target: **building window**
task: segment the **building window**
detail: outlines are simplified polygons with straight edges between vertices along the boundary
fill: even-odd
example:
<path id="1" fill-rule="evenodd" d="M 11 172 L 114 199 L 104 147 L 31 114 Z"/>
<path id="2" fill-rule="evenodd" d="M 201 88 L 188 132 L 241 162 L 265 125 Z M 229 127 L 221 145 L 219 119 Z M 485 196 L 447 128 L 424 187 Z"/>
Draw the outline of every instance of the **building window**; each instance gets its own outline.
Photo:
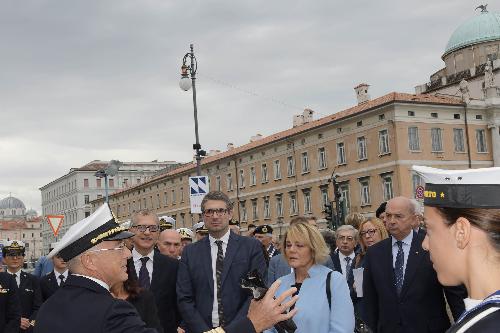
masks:
<path id="1" fill-rule="evenodd" d="M 432 113 L 430 114 L 432 118 L 438 118 L 438 113 Z"/>
<path id="2" fill-rule="evenodd" d="M 454 119 L 460 119 L 460 114 L 454 114 Z"/>
<path id="3" fill-rule="evenodd" d="M 294 215 L 298 214 L 297 200 L 297 196 L 296 192 L 291 192 L 289 193 L 290 199 L 290 215 Z"/>
<path id="4" fill-rule="evenodd" d="M 310 213 L 312 212 L 311 195 L 310 189 L 306 189 L 308 190 L 303 190 L 304 204 L 304 213 Z"/>
<path id="5" fill-rule="evenodd" d="M 141 184 L 141 179 L 139 178 L 136 179 L 136 184 Z"/>
<path id="6" fill-rule="evenodd" d="M 454 142 L 455 152 L 465 152 L 464 135 L 464 130 L 460 128 L 455 128 L 453 129 L 454 137 Z"/>
<path id="7" fill-rule="evenodd" d="M 326 151 L 324 147 L 322 147 L 318 149 L 318 167 L 320 170 L 323 169 L 327 168 L 327 164 Z"/>
<path id="8" fill-rule="evenodd" d="M 392 175 L 382 175 L 383 195 L 384 202 L 385 201 L 387 201 L 393 198 L 393 188 Z"/>
<path id="9" fill-rule="evenodd" d="M 483 153 L 481 152 L 487 152 L 486 137 L 485 130 L 483 129 L 479 129 L 477 130 L 476 131 L 476 136 L 477 152 Z"/>
<path id="10" fill-rule="evenodd" d="M 89 204 L 90 198 L 90 196 L 88 195 L 84 195 L 84 204 Z"/>
<path id="11" fill-rule="evenodd" d="M 96 181 L 96 186 L 97 188 L 101 188 L 102 186 L 101 182 L 102 180 L 101 178 L 97 178 Z"/>
<path id="12" fill-rule="evenodd" d="M 482 120 L 483 118 L 483 116 L 481 115 L 477 115 L 475 116 L 476 120 Z"/>
<path id="13" fill-rule="evenodd" d="M 343 142 L 339 142 L 341 143 L 337 143 L 337 164 L 340 165 L 346 164 L 346 158 L 345 151 L 345 147 Z"/>
<path id="14" fill-rule="evenodd" d="M 255 167 L 251 166 L 253 167 L 250 167 L 250 186 L 252 186 L 256 185 L 256 174 Z"/>
<path id="15" fill-rule="evenodd" d="M 168 193 L 166 192 L 164 192 L 164 206 L 167 206 L 168 204 Z"/>
<path id="16" fill-rule="evenodd" d="M 443 151 L 442 138 L 442 129 L 440 128 L 431 128 L 431 136 L 432 148 L 432 152 L 441 152 Z"/>
<path id="17" fill-rule="evenodd" d="M 241 220 L 244 222 L 246 222 L 248 219 L 246 206 L 246 202 L 245 201 L 241 201 L 240 203 L 241 215 Z"/>
<path id="18" fill-rule="evenodd" d="M 184 194 L 183 187 L 181 187 L 180 190 L 180 202 L 183 203 L 184 201 Z"/>
<path id="19" fill-rule="evenodd" d="M 270 210 L 270 202 L 269 197 L 264 197 L 264 219 L 270 219 L 271 215 Z"/>
<path id="20" fill-rule="evenodd" d="M 252 207 L 252 217 L 254 221 L 257 220 L 258 220 L 258 210 L 257 199 L 253 199 L 252 201 L 251 199 Z"/>
<path id="21" fill-rule="evenodd" d="M 240 188 L 244 188 L 245 187 L 245 183 L 244 170 L 242 169 L 240 169 L 240 177 L 239 181 L 240 179 L 239 186 Z"/>
<path id="22" fill-rule="evenodd" d="M 295 162 L 293 156 L 288 156 L 287 159 L 287 175 L 288 177 L 292 177 L 295 176 Z"/>
<path id="23" fill-rule="evenodd" d="M 232 175 L 230 172 L 228 175 L 227 173 L 226 183 L 227 187 L 227 191 L 231 191 L 233 190 L 233 186 Z"/>
<path id="24" fill-rule="evenodd" d="M 380 121 L 384 120 L 385 118 L 385 114 L 380 114 L 378 117 Z"/>
<path id="25" fill-rule="evenodd" d="M 366 160 L 367 158 L 367 157 L 366 138 L 363 136 L 357 138 L 358 157 L 358 160 Z"/>
<path id="26" fill-rule="evenodd" d="M 386 129 L 384 130 L 379 131 L 379 151 L 380 155 L 388 154 L 390 152 L 389 147 L 389 141 L 388 132 Z"/>
<path id="27" fill-rule="evenodd" d="M 143 198 L 144 209 L 147 209 L 147 205 L 146 198 Z"/>
<path id="28" fill-rule="evenodd" d="M 216 176 L 215 182 L 215 186 L 217 191 L 221 191 L 221 178 L 219 174 L 218 176 Z"/>
<path id="29" fill-rule="evenodd" d="M 420 149 L 419 138 L 418 127 L 408 127 L 408 136 L 409 150 L 412 151 L 419 151 Z"/>
<path id="30" fill-rule="evenodd" d="M 88 179 L 84 179 L 83 182 L 83 184 L 84 188 L 88 188 L 89 186 L 89 180 Z"/>
<path id="31" fill-rule="evenodd" d="M 415 112 L 413 111 L 408 111 L 408 116 L 413 117 L 415 116 Z"/>
<path id="32" fill-rule="evenodd" d="M 341 206 L 343 210 L 345 217 L 348 213 L 349 215 L 350 207 L 350 194 L 349 185 L 347 184 L 343 184 L 339 185 L 339 190 L 341 194 L 340 203 L 341 201 Z"/>
<path id="33" fill-rule="evenodd" d="M 274 179 L 276 180 L 281 179 L 281 173 L 280 160 L 275 160 L 274 163 Z"/>
<path id="34" fill-rule="evenodd" d="M 329 203 L 328 188 L 329 187 L 325 186 L 320 188 L 321 196 L 321 210 L 323 210 L 326 204 Z"/>
<path id="35" fill-rule="evenodd" d="M 301 156 L 302 157 L 301 159 L 302 169 L 302 173 L 306 173 L 309 172 L 309 165 L 308 158 L 308 154 L 307 152 L 303 152 Z"/>
<path id="36" fill-rule="evenodd" d="M 124 187 L 128 187 L 128 180 L 126 177 L 123 181 L 123 185 Z"/>
<path id="37" fill-rule="evenodd" d="M 360 186 L 360 190 L 361 206 L 369 205 L 370 203 L 370 197 L 369 180 L 368 178 L 364 178 L 359 180 Z"/>
<path id="38" fill-rule="evenodd" d="M 283 208 L 283 199 L 281 194 L 277 195 L 276 196 L 276 209 L 277 215 L 278 217 L 282 217 L 284 215 Z"/>
<path id="39" fill-rule="evenodd" d="M 176 196 L 175 189 L 173 189 L 171 190 L 172 194 L 171 196 L 172 200 L 172 204 L 176 204 Z"/>
<path id="40" fill-rule="evenodd" d="M 109 179 L 109 186 L 110 188 L 114 188 L 115 184 L 114 186 L 114 179 Z"/>
<path id="41" fill-rule="evenodd" d="M 261 166 L 262 177 L 261 178 L 262 183 L 267 183 L 268 181 L 268 173 L 267 164 L 265 163 L 264 162 Z"/>

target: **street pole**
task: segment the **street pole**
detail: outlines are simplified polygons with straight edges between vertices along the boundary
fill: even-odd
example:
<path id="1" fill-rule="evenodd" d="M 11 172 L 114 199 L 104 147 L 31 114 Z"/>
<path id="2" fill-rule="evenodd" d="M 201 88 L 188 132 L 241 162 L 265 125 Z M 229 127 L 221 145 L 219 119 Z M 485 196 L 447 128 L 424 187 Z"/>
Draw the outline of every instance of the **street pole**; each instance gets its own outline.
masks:
<path id="1" fill-rule="evenodd" d="M 108 192 L 108 177 L 107 173 L 104 174 L 105 186 L 105 199 L 106 203 L 109 203 Z"/>

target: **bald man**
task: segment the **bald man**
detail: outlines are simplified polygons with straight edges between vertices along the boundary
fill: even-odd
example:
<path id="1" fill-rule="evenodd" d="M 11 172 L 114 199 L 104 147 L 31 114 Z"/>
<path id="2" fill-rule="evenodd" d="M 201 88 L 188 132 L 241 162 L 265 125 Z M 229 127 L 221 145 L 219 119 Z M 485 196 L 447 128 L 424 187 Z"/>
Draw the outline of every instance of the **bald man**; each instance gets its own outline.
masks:
<path id="1" fill-rule="evenodd" d="M 157 243 L 159 251 L 164 255 L 168 256 L 175 259 L 180 259 L 181 245 L 181 234 L 174 229 L 168 229 L 163 231 L 162 231 L 160 235 Z"/>

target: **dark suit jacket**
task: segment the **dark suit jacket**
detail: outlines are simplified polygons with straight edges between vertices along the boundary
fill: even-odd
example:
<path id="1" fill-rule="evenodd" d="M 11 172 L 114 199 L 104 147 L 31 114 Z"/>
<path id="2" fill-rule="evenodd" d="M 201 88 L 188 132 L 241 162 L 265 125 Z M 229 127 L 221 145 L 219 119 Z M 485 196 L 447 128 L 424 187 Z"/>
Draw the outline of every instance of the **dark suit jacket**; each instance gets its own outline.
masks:
<path id="1" fill-rule="evenodd" d="M 157 333 L 154 329 L 146 328 L 134 307 L 129 302 L 112 297 L 108 290 L 91 280 L 81 276 L 71 275 L 60 289 L 42 305 L 38 313 L 34 333 L 49 333 L 60 332 L 83 333 Z"/>
<path id="2" fill-rule="evenodd" d="M 158 312 L 158 316 L 165 333 L 176 333 L 180 322 L 180 317 L 177 306 L 176 283 L 177 273 L 179 264 L 177 260 L 161 254 L 159 251 L 155 250 L 153 260 L 153 270 L 150 290 L 154 296 Z M 137 275 L 135 269 L 132 269 L 133 278 L 137 279 Z M 129 262 L 134 268 L 132 257 Z"/>
<path id="3" fill-rule="evenodd" d="M 209 236 L 184 248 L 180 263 L 177 284 L 177 290 L 179 309 L 189 332 L 198 333 L 207 331 L 212 328 L 213 288 L 213 278 L 212 263 Z M 240 280 L 253 270 L 258 270 L 264 280 L 266 276 L 266 266 L 261 243 L 255 239 L 230 233 L 228 244 L 225 255 L 222 275 L 221 296 L 226 324 L 230 325 L 235 318 L 246 317 L 250 299 L 250 295 L 240 287 Z"/>
<path id="4" fill-rule="evenodd" d="M 42 295 L 43 302 L 47 300 L 47 299 L 59 289 L 59 284 L 58 286 L 57 278 L 54 273 L 54 271 L 52 271 L 52 272 L 44 276 L 40 279 L 40 284 Z"/>
<path id="5" fill-rule="evenodd" d="M 446 310 L 443 288 L 438 281 L 436 272 L 433 268 L 428 252 L 422 249 L 423 234 L 414 233 L 406 265 L 402 290 L 399 298 L 395 286 L 395 276 L 393 266 L 391 238 L 386 239 L 368 248 L 365 260 L 363 286 L 365 321 L 375 332 L 392 333 L 416 333 L 435 332 L 443 333 L 451 326 Z M 465 309 L 462 296 L 449 290 L 445 289 L 446 296 L 453 313 L 457 315 Z"/>
<path id="6" fill-rule="evenodd" d="M 147 327 L 156 329 L 159 333 L 163 333 L 163 329 L 160 322 L 155 301 L 154 296 L 149 290 L 142 290 L 137 297 L 127 299 L 136 309 L 138 313 L 141 318 L 145 323 Z"/>
<path id="7" fill-rule="evenodd" d="M 21 307 L 21 317 L 30 319 L 30 321 L 35 319 L 37 315 L 37 312 L 40 307 L 42 303 L 42 295 L 39 281 L 37 277 L 28 273 L 21 271 L 20 278 L 20 284 L 18 290 L 18 295 L 20 299 Z M 32 332 L 32 326 L 29 329 L 20 331 L 24 332 Z"/>
<path id="8" fill-rule="evenodd" d="M 18 289 L 14 278 L 5 272 L 0 272 L 0 332 L 9 333 L 15 333 L 19 332 L 21 313 L 21 308 L 18 296 Z"/>

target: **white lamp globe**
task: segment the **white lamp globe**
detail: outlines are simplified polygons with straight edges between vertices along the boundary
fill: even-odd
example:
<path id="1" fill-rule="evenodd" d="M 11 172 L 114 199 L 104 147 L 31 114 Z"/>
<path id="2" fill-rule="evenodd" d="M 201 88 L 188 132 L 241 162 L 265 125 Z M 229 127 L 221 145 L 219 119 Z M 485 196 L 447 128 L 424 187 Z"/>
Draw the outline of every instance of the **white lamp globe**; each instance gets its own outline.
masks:
<path id="1" fill-rule="evenodd" d="M 191 89 L 192 85 L 191 79 L 188 77 L 182 77 L 179 83 L 179 85 L 182 90 L 187 91 Z"/>

